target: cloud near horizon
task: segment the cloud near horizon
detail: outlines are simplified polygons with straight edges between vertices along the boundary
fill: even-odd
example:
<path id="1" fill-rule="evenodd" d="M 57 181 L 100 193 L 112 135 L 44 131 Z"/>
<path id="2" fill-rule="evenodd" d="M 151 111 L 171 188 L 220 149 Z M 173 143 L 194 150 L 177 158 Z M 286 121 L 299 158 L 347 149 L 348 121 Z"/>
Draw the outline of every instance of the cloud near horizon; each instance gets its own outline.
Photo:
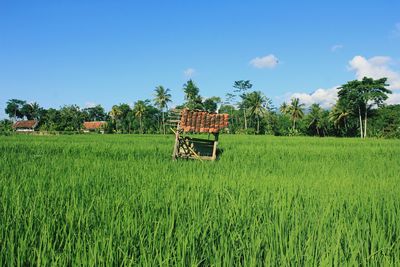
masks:
<path id="1" fill-rule="evenodd" d="M 384 77 L 388 78 L 388 85 L 389 83 L 388 89 L 395 90 L 400 90 L 400 72 L 395 71 L 391 68 L 391 64 L 393 61 L 391 57 L 383 56 L 378 56 L 372 57 L 368 59 L 362 56 L 356 56 L 351 60 L 349 62 L 349 70 L 355 71 L 357 79 L 361 79 L 364 77 L 370 77 L 376 79 L 382 78 Z"/>
<path id="2" fill-rule="evenodd" d="M 296 93 L 288 94 L 289 97 L 285 98 L 288 104 L 291 98 L 299 98 L 301 103 L 304 103 L 308 107 L 312 105 L 313 103 L 317 103 L 321 105 L 321 107 L 325 109 L 329 109 L 333 107 L 337 100 L 337 96 L 338 86 L 329 89 L 325 89 L 321 88 L 317 90 L 310 94 L 306 93 Z M 386 100 L 386 104 L 391 105 L 400 104 L 400 93 L 393 93 L 388 95 L 388 99 Z"/>
<path id="3" fill-rule="evenodd" d="M 385 102 L 390 105 L 399 104 L 400 104 L 400 93 L 393 93 L 389 95 L 387 100 Z"/>
<path id="4" fill-rule="evenodd" d="M 274 68 L 279 64 L 279 60 L 278 59 L 275 55 L 271 54 L 263 57 L 257 57 L 253 59 L 249 62 L 249 64 L 256 68 L 261 68 L 259 69 L 266 68 L 270 68 L 270 69 Z"/>
<path id="5" fill-rule="evenodd" d="M 394 70 L 391 66 L 393 61 L 391 57 L 385 56 L 378 56 L 372 57 L 368 59 L 362 56 L 356 56 L 351 60 L 349 62 L 349 69 L 354 72 L 355 70 L 356 78 L 360 80 L 364 77 L 370 77 L 376 79 L 382 78 L 384 77 L 388 78 L 387 84 L 389 84 L 388 88 L 394 92 L 388 95 L 388 98 L 385 102 L 388 104 L 400 104 L 400 93 L 396 93 L 396 90 L 400 90 L 400 71 Z M 400 31 L 400 23 L 398 26 Z"/>
<path id="6" fill-rule="evenodd" d="M 394 70 L 391 66 L 393 61 L 392 58 L 385 56 L 376 56 L 368 59 L 362 56 L 355 56 L 349 62 L 348 69 L 355 72 L 355 78 L 359 80 L 366 76 L 376 79 L 387 77 L 389 86 L 387 87 L 394 92 L 388 95 L 387 104 L 400 104 L 400 93 L 396 93 L 396 90 L 400 90 L 400 72 Z M 289 94 L 288 100 L 295 97 L 301 99 L 299 100 L 307 106 L 309 106 L 314 103 L 318 103 L 324 108 L 331 108 L 335 103 L 337 99 L 337 93 L 339 85 L 328 89 L 320 88 L 311 93 L 298 92 Z"/>
<path id="7" fill-rule="evenodd" d="M 288 100 L 292 98 L 299 98 L 301 103 L 303 103 L 308 107 L 312 105 L 314 103 L 320 104 L 322 108 L 327 109 L 331 108 L 336 102 L 337 100 L 337 96 L 338 86 L 334 86 L 336 87 L 328 88 L 329 89 L 320 88 L 316 90 L 312 93 L 311 94 L 307 93 L 293 93 L 288 96 L 290 96 Z"/>

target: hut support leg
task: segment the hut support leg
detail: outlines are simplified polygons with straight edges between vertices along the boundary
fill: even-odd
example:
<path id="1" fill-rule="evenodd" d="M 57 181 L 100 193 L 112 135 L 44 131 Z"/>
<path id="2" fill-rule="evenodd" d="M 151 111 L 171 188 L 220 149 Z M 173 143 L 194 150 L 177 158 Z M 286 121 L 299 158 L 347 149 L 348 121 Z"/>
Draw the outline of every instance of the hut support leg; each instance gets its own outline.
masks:
<path id="1" fill-rule="evenodd" d="M 212 160 L 215 160 L 217 155 L 216 156 L 218 141 L 218 133 L 216 134 L 214 134 L 215 140 L 214 139 L 213 149 L 212 156 Z"/>
<path id="2" fill-rule="evenodd" d="M 176 131 L 175 134 L 175 143 L 173 152 L 172 157 L 173 160 L 176 160 L 177 158 L 180 144 L 179 141 L 179 131 Z"/>

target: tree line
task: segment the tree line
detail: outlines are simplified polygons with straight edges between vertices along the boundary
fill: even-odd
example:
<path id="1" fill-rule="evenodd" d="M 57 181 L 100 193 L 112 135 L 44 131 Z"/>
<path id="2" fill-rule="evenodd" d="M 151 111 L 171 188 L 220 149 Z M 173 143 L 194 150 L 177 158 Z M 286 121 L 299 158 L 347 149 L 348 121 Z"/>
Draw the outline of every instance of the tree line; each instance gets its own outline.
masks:
<path id="1" fill-rule="evenodd" d="M 400 105 L 385 105 L 384 102 L 391 92 L 387 87 L 387 78 L 375 79 L 365 77 L 361 80 L 350 81 L 338 88 L 338 99 L 335 105 L 330 109 L 324 109 L 317 102 L 308 107 L 297 98 L 292 98 L 289 103 L 284 102 L 278 107 L 274 107 L 270 98 L 266 97 L 261 91 L 254 90 L 250 80 L 239 80 L 234 82 L 231 89 L 226 95 L 224 100 L 217 96 L 205 98 L 200 95 L 200 90 L 193 80 L 188 80 L 183 86 L 184 102 L 173 109 L 187 108 L 211 112 L 228 113 L 230 117 L 230 124 L 227 133 L 236 134 L 262 134 L 292 136 L 298 135 L 317 136 L 359 137 L 364 138 L 368 136 L 379 137 L 400 137 Z M 11 131 L 12 122 L 20 119 L 37 120 L 39 124 L 39 130 L 53 132 L 79 132 L 84 121 L 107 121 L 105 133 L 161 133 L 165 134 L 170 132 L 167 122 L 171 111 L 171 90 L 160 85 L 155 88 L 153 99 L 137 100 L 132 107 L 125 103 L 113 106 L 108 112 L 100 105 L 84 108 L 74 105 L 66 105 L 58 109 L 51 108 L 45 109 L 35 102 L 31 103 L 17 99 L 10 99 L 7 103 L 5 111 L 9 118 L 0 122 L 0 132 L 7 132 Z"/>

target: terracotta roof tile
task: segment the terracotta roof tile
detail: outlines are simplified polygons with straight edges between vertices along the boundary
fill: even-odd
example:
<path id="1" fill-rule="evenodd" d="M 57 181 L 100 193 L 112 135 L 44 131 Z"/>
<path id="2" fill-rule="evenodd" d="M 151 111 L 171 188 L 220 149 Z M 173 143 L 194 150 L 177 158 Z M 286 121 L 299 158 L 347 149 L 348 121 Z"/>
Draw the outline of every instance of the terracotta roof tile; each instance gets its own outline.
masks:
<path id="1" fill-rule="evenodd" d="M 187 109 L 181 110 L 181 116 L 180 127 L 186 132 L 214 133 L 218 133 L 222 129 L 227 128 L 229 124 L 229 114 L 212 114 L 207 112 L 199 111 L 191 111 Z"/>
<path id="2" fill-rule="evenodd" d="M 14 129 L 24 129 L 28 128 L 33 129 L 37 126 L 38 122 L 35 120 L 25 120 L 21 121 L 16 121 L 13 126 Z"/>
<path id="3" fill-rule="evenodd" d="M 84 122 L 83 125 L 85 129 L 90 130 L 94 130 L 99 129 L 107 124 L 106 123 L 105 121 L 95 121 L 93 122 Z"/>

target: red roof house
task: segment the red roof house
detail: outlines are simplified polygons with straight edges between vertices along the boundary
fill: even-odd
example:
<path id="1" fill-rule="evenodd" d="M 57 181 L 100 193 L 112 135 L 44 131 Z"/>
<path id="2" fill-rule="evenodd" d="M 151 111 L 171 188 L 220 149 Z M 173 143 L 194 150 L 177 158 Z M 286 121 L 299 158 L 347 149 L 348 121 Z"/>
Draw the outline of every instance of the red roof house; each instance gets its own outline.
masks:
<path id="1" fill-rule="evenodd" d="M 104 121 L 94 121 L 92 122 L 84 122 L 83 124 L 83 128 L 84 132 L 96 131 L 100 131 L 100 132 L 104 133 L 104 127 L 106 126 L 106 122 Z"/>
<path id="2" fill-rule="evenodd" d="M 24 120 L 20 121 L 16 121 L 13 125 L 13 129 L 18 132 L 33 132 L 37 126 L 38 125 L 38 121 L 36 120 Z"/>

